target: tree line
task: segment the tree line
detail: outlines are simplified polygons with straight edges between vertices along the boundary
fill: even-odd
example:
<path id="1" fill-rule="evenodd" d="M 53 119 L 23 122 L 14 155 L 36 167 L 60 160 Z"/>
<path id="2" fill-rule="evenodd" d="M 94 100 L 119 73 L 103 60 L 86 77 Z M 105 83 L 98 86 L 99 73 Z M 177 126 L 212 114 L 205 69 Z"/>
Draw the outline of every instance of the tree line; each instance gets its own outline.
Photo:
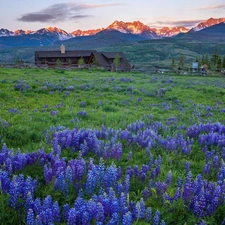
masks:
<path id="1" fill-rule="evenodd" d="M 195 62 L 198 62 L 199 69 L 201 66 L 206 67 L 209 69 L 225 69 L 225 55 L 223 56 L 219 55 L 218 52 L 217 48 L 216 48 L 213 54 L 210 56 L 207 54 L 205 54 L 201 56 L 197 56 L 195 60 Z M 174 58 L 172 58 L 171 67 L 175 69 L 176 67 L 180 68 L 184 68 L 185 60 L 184 54 L 180 53 L 176 63 Z"/>

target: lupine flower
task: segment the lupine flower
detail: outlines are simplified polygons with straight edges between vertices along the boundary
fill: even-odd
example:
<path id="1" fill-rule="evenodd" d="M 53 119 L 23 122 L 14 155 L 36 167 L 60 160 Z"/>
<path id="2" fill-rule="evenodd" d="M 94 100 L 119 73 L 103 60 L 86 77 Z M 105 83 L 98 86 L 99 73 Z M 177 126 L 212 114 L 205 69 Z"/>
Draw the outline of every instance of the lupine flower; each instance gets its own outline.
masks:
<path id="1" fill-rule="evenodd" d="M 63 207 L 62 217 L 64 220 L 68 220 L 68 219 L 70 208 L 69 204 L 66 203 Z"/>
<path id="2" fill-rule="evenodd" d="M 151 224 L 155 225 L 159 225 L 160 221 L 160 212 L 157 210 L 155 213 L 153 220 L 153 223 Z"/>
<path id="3" fill-rule="evenodd" d="M 96 218 L 97 222 L 102 222 L 103 224 L 104 220 L 104 209 L 101 203 L 99 202 L 98 201 L 96 212 Z"/>
<path id="4" fill-rule="evenodd" d="M 189 202 L 191 197 L 191 192 L 192 178 L 192 174 L 190 170 L 187 175 L 186 180 L 184 185 L 183 196 L 184 201 Z"/>
<path id="5" fill-rule="evenodd" d="M 129 212 L 128 212 L 124 215 L 123 216 L 122 221 L 122 225 L 131 225 L 132 223 L 132 214 Z"/>
<path id="6" fill-rule="evenodd" d="M 76 208 L 72 208 L 69 210 L 68 217 L 68 225 L 76 225 L 77 224 L 76 221 L 77 213 L 75 209 Z"/>
<path id="7" fill-rule="evenodd" d="M 50 113 L 51 116 L 55 116 L 59 113 L 58 112 L 57 110 L 53 111 L 55 110 L 51 110 Z"/>
<path id="8" fill-rule="evenodd" d="M 34 214 L 33 210 L 32 209 L 28 209 L 27 214 L 27 216 L 26 221 L 27 225 L 35 225 Z"/>
<path id="9" fill-rule="evenodd" d="M 54 220 L 54 222 L 59 223 L 60 223 L 60 210 L 58 202 L 54 202 L 52 207 L 52 211 Z"/>
<path id="10" fill-rule="evenodd" d="M 166 184 L 170 185 L 172 182 L 172 173 L 173 172 L 169 171 L 167 176 L 166 183 Z"/>
<path id="11" fill-rule="evenodd" d="M 146 220 L 149 224 L 152 218 L 152 211 L 151 207 L 147 207 L 145 214 L 145 215 Z"/>

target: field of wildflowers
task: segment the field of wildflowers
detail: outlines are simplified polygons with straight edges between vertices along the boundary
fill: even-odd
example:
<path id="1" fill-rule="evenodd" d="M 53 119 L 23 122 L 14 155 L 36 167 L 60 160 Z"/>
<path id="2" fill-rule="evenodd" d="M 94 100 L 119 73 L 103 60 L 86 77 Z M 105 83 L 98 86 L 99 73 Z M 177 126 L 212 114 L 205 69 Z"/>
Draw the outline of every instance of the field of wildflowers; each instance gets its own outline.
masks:
<path id="1" fill-rule="evenodd" d="M 218 76 L 213 77 L 181 76 L 157 74 L 121 73 L 111 73 L 99 71 L 75 71 L 36 69 L 0 69 L 0 206 L 0 224 L 20 224 L 37 225 L 63 224 L 74 225 L 105 224 L 109 225 L 150 224 L 155 225 L 171 224 L 225 225 L 225 78 Z"/>

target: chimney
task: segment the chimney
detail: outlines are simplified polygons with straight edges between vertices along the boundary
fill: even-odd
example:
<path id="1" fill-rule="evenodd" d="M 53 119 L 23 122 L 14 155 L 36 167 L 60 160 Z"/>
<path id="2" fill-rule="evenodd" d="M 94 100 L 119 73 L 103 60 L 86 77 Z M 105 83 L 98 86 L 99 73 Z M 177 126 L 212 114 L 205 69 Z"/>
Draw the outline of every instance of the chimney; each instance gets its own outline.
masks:
<path id="1" fill-rule="evenodd" d="M 61 54 L 65 54 L 65 46 L 62 44 L 60 48 Z"/>

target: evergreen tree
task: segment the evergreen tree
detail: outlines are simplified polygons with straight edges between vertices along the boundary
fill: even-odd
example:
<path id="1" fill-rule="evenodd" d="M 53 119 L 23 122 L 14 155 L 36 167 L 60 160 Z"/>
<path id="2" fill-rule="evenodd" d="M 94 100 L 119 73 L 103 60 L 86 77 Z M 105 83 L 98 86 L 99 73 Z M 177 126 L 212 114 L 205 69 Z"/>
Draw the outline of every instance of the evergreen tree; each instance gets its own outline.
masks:
<path id="1" fill-rule="evenodd" d="M 221 69 L 222 67 L 222 61 L 220 56 L 218 56 L 217 63 L 217 68 Z"/>
<path id="2" fill-rule="evenodd" d="M 84 58 L 82 56 L 80 59 L 79 57 L 78 63 L 79 67 L 82 67 L 85 63 Z"/>
<path id="3" fill-rule="evenodd" d="M 208 65 L 209 63 L 208 53 L 207 55 L 206 53 L 205 60 L 205 64 Z"/>
<path id="4" fill-rule="evenodd" d="M 201 64 L 202 65 L 206 64 L 205 61 L 205 57 L 206 56 L 202 55 Z"/>
<path id="5" fill-rule="evenodd" d="M 94 66 L 99 67 L 100 65 L 98 58 L 95 56 L 93 56 L 92 63 Z"/>
<path id="6" fill-rule="evenodd" d="M 120 65 L 120 58 L 119 53 L 117 53 L 113 61 L 114 66 L 115 64 L 116 70 L 117 71 Z"/>
<path id="7" fill-rule="evenodd" d="M 68 61 L 68 66 L 71 66 L 72 64 L 72 60 L 70 58 Z"/>
<path id="8" fill-rule="evenodd" d="M 180 53 L 179 58 L 178 66 L 182 68 L 183 68 L 184 64 L 184 58 L 183 54 Z"/>
<path id="9" fill-rule="evenodd" d="M 62 63 L 60 59 L 57 59 L 56 62 L 56 67 L 61 67 L 62 65 Z"/>
<path id="10" fill-rule="evenodd" d="M 225 70 L 225 55 L 224 55 L 222 63 L 222 68 L 224 68 Z"/>
<path id="11" fill-rule="evenodd" d="M 217 53 L 217 49 L 216 47 L 212 56 L 211 61 L 213 66 L 217 66 L 217 63 L 219 55 Z"/>
<path id="12" fill-rule="evenodd" d="M 175 61 L 175 59 L 173 57 L 172 60 L 171 66 L 173 70 L 174 70 L 176 66 Z"/>

